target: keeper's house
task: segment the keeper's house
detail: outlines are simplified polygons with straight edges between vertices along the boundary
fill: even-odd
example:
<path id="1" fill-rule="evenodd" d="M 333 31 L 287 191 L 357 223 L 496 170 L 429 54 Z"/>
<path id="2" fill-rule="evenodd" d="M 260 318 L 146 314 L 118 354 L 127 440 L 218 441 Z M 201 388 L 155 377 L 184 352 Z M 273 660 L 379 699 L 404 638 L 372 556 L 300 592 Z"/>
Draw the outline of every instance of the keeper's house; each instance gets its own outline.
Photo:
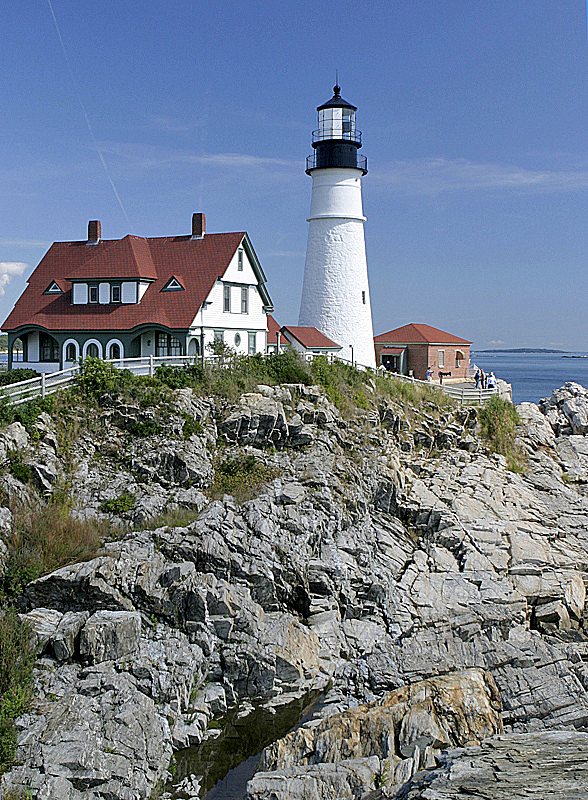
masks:
<path id="1" fill-rule="evenodd" d="M 383 365 L 389 371 L 405 375 L 413 375 L 416 379 L 427 380 L 427 369 L 432 369 L 432 379 L 438 381 L 441 372 L 444 380 L 459 380 L 467 377 L 470 363 L 470 348 L 471 342 L 428 325 L 412 323 L 374 337 L 377 366 Z"/>
<path id="2" fill-rule="evenodd" d="M 154 356 L 201 355 L 216 337 L 241 354 L 266 353 L 267 317 L 273 306 L 265 285 L 266 279 L 246 232 L 206 234 L 204 214 L 193 214 L 191 235 L 148 238 L 128 235 L 119 240 L 102 240 L 100 221 L 89 222 L 87 241 L 54 243 L 30 277 L 28 285 L 1 328 L 8 333 L 9 365 L 34 369 L 38 372 L 52 372 L 69 366 L 87 356 L 111 359 Z M 14 348 L 17 339 L 22 342 L 22 349 Z"/>

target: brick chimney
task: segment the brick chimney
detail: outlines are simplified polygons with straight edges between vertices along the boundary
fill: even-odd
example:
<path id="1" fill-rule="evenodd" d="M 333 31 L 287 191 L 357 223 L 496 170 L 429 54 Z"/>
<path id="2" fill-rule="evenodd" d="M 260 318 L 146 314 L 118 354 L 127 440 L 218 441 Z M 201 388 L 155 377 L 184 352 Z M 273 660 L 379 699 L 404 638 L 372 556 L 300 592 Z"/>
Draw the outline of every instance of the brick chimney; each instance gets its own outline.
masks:
<path id="1" fill-rule="evenodd" d="M 196 239 L 203 238 L 205 231 L 206 225 L 205 214 L 201 212 L 197 213 L 193 213 L 192 218 L 192 239 Z"/>
<path id="2" fill-rule="evenodd" d="M 88 223 L 88 244 L 98 244 L 101 238 L 101 224 L 99 220 L 90 220 Z"/>

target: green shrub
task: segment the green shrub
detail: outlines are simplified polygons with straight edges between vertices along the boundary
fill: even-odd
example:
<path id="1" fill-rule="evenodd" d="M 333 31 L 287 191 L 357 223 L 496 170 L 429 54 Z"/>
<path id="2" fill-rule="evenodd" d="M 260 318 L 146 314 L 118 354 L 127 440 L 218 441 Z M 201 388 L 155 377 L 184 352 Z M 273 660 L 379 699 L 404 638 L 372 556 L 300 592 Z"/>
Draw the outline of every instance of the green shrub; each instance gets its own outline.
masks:
<path id="1" fill-rule="evenodd" d="M 310 385 L 312 381 L 308 366 L 297 352 L 291 349 L 287 349 L 279 354 L 272 354 L 264 359 L 265 372 L 269 378 L 271 383 L 300 383 L 306 385 Z"/>
<path id="2" fill-rule="evenodd" d="M 257 461 L 254 455 L 241 456 L 225 460 L 216 466 L 214 482 L 209 494 L 214 498 L 218 498 L 230 493 L 239 503 L 256 496 L 263 485 L 277 477 L 278 471 Z"/>
<path id="3" fill-rule="evenodd" d="M 28 709 L 32 693 L 32 672 L 35 659 L 32 632 L 29 626 L 21 621 L 14 609 L 10 608 L 0 611 L 0 773 L 8 770 L 14 761 L 16 746 L 16 732 L 14 726 L 14 720 Z"/>
<path id="4" fill-rule="evenodd" d="M 29 369 L 15 369 L 0 374 L 0 386 L 8 385 L 19 382 L 38 377 L 36 371 Z"/>
<path id="5" fill-rule="evenodd" d="M 87 397 L 96 398 L 105 393 L 114 393 L 119 391 L 121 387 L 121 376 L 124 371 L 117 369 L 114 365 L 98 358 L 87 357 L 82 363 L 78 372 L 75 377 L 75 383 L 80 392 Z"/>
<path id="6" fill-rule="evenodd" d="M 7 451 L 6 455 L 8 460 L 8 470 L 16 479 L 23 483 L 29 483 L 32 479 L 33 473 L 31 467 L 23 463 L 21 455 L 18 451 Z"/>
<path id="7" fill-rule="evenodd" d="M 180 366 L 162 365 L 158 366 L 155 371 L 155 380 L 171 389 L 177 389 L 191 386 L 202 381 L 205 372 L 200 364 L 192 364 L 184 367 Z"/>
<path id="8" fill-rule="evenodd" d="M 103 501 L 100 507 L 102 512 L 118 514 L 124 513 L 133 509 L 135 505 L 135 495 L 125 492 L 115 498 Z"/>
<path id="9" fill-rule="evenodd" d="M 32 433 L 34 423 L 42 412 L 52 413 L 55 405 L 55 395 L 44 398 L 39 398 L 14 406 L 8 405 L 7 400 L 0 395 L 0 426 L 9 424 L 16 421 L 20 422 L 27 430 L 29 434 Z"/>
<path id="10" fill-rule="evenodd" d="M 103 521 L 92 519 L 81 520 L 71 515 L 67 506 L 52 502 L 32 507 L 21 506 L 14 511 L 12 531 L 6 542 L 8 549 L 6 569 L 1 585 L 4 594 L 11 596 L 18 594 L 27 583 L 62 566 L 94 558 L 103 541 L 114 536 L 116 532 L 111 526 Z"/>
<path id="11" fill-rule="evenodd" d="M 478 416 L 482 436 L 487 442 L 492 451 L 504 455 L 507 460 L 507 465 L 510 470 L 517 472 L 524 471 L 526 459 L 524 453 L 516 446 L 515 441 L 517 428 L 520 424 L 520 420 L 514 404 L 495 395 L 489 401 L 482 406 L 478 412 Z"/>
<path id="12" fill-rule="evenodd" d="M 190 416 L 185 413 L 184 418 L 185 419 L 182 430 L 183 437 L 186 441 L 193 435 L 199 435 L 203 433 L 204 429 L 201 423 L 197 420 Z"/>
<path id="13" fill-rule="evenodd" d="M 135 421 L 128 427 L 128 431 L 134 436 L 143 438 L 161 433 L 161 426 L 156 420 L 145 420 L 143 421 Z"/>

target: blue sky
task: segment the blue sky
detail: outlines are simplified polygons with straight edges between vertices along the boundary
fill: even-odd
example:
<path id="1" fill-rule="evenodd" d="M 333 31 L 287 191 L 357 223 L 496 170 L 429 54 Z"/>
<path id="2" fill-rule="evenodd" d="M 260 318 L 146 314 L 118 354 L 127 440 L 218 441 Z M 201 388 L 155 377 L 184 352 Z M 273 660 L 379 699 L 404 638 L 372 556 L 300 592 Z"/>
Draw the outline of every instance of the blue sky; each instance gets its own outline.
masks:
<path id="1" fill-rule="evenodd" d="M 337 68 L 343 97 L 357 105 L 369 170 L 363 190 L 374 327 L 376 334 L 409 322 L 425 322 L 473 340 L 476 347 L 554 346 L 588 351 L 588 149 L 586 0 L 388 0 L 359 4 L 349 0 L 308 2 L 114 0 L 83 4 L 66 0 L 51 0 L 67 55 L 65 59 L 47 0 L 24 0 L 5 6 L 3 16 L 3 121 L 0 137 L 0 320 L 6 316 L 51 241 L 85 239 L 88 218 L 100 218 L 104 238 L 118 238 L 130 232 L 146 236 L 188 234 L 192 211 L 205 211 L 209 231 L 248 230 L 265 271 L 279 321 L 296 324 L 303 273 L 311 182 L 303 171 L 319 104 L 330 98 Z M 80 98 L 123 208 L 119 205 L 88 130 Z"/>

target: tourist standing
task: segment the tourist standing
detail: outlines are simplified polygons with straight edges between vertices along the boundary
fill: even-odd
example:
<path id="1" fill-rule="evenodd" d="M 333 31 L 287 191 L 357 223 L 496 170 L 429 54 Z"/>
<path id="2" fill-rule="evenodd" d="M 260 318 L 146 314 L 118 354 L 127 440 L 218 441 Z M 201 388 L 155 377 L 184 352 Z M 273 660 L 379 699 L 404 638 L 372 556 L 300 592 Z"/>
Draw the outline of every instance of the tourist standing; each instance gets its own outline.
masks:
<path id="1" fill-rule="evenodd" d="M 478 369 L 475 374 L 475 388 L 478 389 L 480 384 L 480 372 Z"/>
<path id="2" fill-rule="evenodd" d="M 427 369 L 426 374 L 426 378 L 427 382 L 431 383 L 432 382 L 433 370 L 430 366 Z"/>

